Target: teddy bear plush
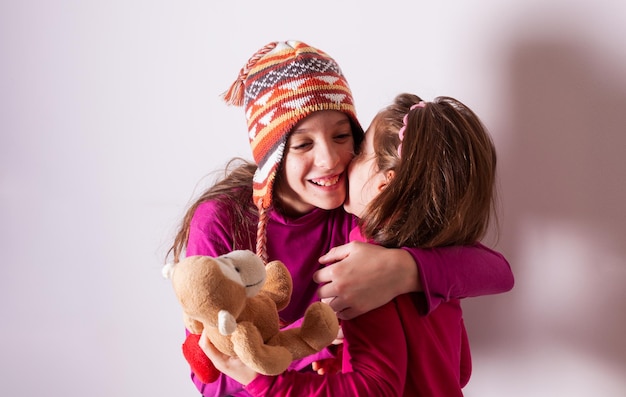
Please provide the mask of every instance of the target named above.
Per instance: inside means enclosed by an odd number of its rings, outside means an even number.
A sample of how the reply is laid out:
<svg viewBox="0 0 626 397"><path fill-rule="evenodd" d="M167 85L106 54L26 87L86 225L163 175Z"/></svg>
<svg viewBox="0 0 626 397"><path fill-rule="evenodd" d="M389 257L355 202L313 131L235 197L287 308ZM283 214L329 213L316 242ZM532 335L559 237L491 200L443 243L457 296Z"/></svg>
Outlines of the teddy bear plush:
<svg viewBox="0 0 626 397"><path fill-rule="evenodd" d="M205 383L215 380L216 376L207 357L203 355L197 346L198 337L204 329L213 345L224 354L238 357L245 364L259 373L267 375L277 375L286 370L292 361L316 353L332 343L337 336L339 327L337 317L330 306L321 302L312 303L306 310L302 324L298 327L281 330L278 312L288 305L292 292L292 280L288 270L281 261L272 261L265 265L257 255L247 250L237 250L218 257L204 256L191 256L165 268L164 275L170 278L177 298L182 307L185 326L190 334L182 348L195 373L204 373Z"/></svg>

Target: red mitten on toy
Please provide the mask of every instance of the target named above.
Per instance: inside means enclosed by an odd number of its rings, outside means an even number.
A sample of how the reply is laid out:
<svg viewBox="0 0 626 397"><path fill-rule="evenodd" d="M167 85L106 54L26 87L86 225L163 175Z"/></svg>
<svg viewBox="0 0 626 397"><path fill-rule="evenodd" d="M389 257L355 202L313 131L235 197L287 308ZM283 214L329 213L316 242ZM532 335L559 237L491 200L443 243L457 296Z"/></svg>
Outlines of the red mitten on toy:
<svg viewBox="0 0 626 397"><path fill-rule="evenodd" d="M201 382L206 383L211 383L217 380L220 374L220 372L213 364L200 347L199 344L200 335L196 334L189 334L182 346L183 354L190 366L192 371Z"/></svg>

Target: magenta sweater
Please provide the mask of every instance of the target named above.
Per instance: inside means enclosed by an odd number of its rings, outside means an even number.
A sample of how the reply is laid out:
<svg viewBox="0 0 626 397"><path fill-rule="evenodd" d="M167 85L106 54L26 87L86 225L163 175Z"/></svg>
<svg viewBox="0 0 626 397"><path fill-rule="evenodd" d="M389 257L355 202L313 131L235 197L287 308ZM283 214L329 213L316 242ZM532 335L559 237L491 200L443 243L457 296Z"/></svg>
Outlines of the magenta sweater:
<svg viewBox="0 0 626 397"><path fill-rule="evenodd" d="M287 218L276 212L271 212L267 230L267 252L270 260L280 259L291 272L294 292L289 306L280 313L283 319L290 322L298 320L311 302L318 300L316 293L318 286L312 279L312 274L320 268L318 258L335 246L345 244L348 240L350 231L356 226L356 218L339 208L331 211L316 209L296 219ZM469 247L455 247L426 250L406 247L417 263L421 284L424 290L424 314L429 313L442 303L455 299L499 293L510 290L513 285L513 277L509 264L502 255L479 244ZM220 206L213 201L200 204L192 219L186 255L203 255L218 256L233 250L231 236L229 232L231 215L227 206ZM250 396L240 384L223 375L215 382L203 385L192 375L195 384L204 396ZM293 364L293 369L300 369L317 359L329 357L329 353L325 351ZM255 242L256 228L250 231L251 241ZM254 250L254 246L237 248Z"/></svg>
<svg viewBox="0 0 626 397"><path fill-rule="evenodd" d="M419 314L424 303L424 295L420 293L400 295L387 304L349 321L341 322L344 333L342 373L320 376L314 373L288 371L278 376L258 376L246 387L246 391L255 396L398 396L463 397L462 388L468 382L471 371L471 358L459 300L455 299L442 303L427 316ZM363 241L356 228L352 240Z"/></svg>

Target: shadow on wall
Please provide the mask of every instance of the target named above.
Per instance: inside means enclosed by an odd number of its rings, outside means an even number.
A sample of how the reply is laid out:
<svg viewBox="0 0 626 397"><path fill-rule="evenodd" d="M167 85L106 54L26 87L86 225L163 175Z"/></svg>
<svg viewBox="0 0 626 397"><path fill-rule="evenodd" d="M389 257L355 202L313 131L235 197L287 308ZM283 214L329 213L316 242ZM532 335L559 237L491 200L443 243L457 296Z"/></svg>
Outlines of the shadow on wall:
<svg viewBox="0 0 626 397"><path fill-rule="evenodd" d="M506 107L509 114L503 135L509 140L498 146L501 208L499 250L506 254L516 276L515 289L504 295L467 300L464 304L468 328L474 349L539 349L543 346L557 345L611 365L626 368L626 173L626 76L623 61L573 38L542 38L510 44L504 66L510 71Z"/></svg>

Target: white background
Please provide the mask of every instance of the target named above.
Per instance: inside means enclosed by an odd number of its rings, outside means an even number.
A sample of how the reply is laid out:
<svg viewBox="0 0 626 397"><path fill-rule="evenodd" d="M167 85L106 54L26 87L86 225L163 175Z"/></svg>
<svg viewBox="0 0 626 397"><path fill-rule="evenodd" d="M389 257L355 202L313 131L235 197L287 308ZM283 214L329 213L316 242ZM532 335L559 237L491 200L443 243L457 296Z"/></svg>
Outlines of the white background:
<svg viewBox="0 0 626 397"><path fill-rule="evenodd" d="M428 99L447 94L465 102L480 115L494 137L499 154L501 225L497 248L507 256L516 274L516 287L509 294L466 300L465 309L473 349L474 371L466 396L626 396L626 209L626 42L626 3L622 1L394 1L166 1L162 0L56 1L18 1L0 3L0 250L2 254L0 284L0 394L8 396L197 396L180 351L183 334L179 309L169 284L160 274L164 254L190 198L211 182L210 172L221 168L231 156L250 157L242 109L225 106L220 98L250 55L270 40L299 39L327 51L340 63L354 91L359 116L366 127L376 111L402 91L415 92Z"/></svg>

